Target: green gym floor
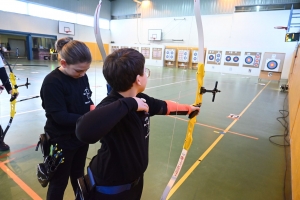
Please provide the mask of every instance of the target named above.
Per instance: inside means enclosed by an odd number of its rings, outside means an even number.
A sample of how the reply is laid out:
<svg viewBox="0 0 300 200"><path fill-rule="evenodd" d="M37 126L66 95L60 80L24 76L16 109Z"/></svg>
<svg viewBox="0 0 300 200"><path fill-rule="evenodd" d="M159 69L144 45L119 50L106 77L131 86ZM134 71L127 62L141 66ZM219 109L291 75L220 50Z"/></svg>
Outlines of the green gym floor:
<svg viewBox="0 0 300 200"><path fill-rule="evenodd" d="M207 72L205 76L204 85L206 89L213 89L216 81L221 92L216 95L215 102L212 102L212 94L208 93L203 95L203 103L193 133L193 142L172 192L170 200L284 200L284 186L286 199L290 199L290 186L289 153L285 154L290 149L270 143L269 137L273 135L283 135L285 128L275 119L282 116L278 110L287 109L286 100L287 93L280 91L279 85L287 82L282 82L262 80L258 83L258 77ZM10 151L0 152L0 200L9 200L45 199L47 190L41 187L36 176L36 165L43 160L41 151L35 151L35 146L41 133L46 119L39 97L28 101L18 102L16 106L16 114L4 141L10 145ZM150 136L149 165L146 172L142 200L159 200L176 166L183 146L188 120L187 116L155 116L151 118ZM194 102L196 90L195 70L189 70L163 67L147 66L151 71L151 73L145 93L156 98L190 104ZM38 61L16 60L11 59L11 64L29 64L48 65L48 67L40 66L15 66L13 70L17 78L17 84L25 84L27 76L31 84L28 89L20 87L18 100L38 95L44 77L57 66L57 61ZM93 62L88 72L91 88L93 92L92 99L96 105L106 96L106 82L102 74L102 62ZM9 95L4 90L0 97L0 122L4 130L8 123L10 114ZM88 164L90 160L96 153L101 144L97 143L90 146L86 162ZM65 200L74 199L70 183L65 192ZM239 120L228 118L229 114L241 115ZM278 143L283 144L283 136L272 139ZM190 168L194 163L199 164L195 168ZM220 140L219 135L226 132Z"/></svg>

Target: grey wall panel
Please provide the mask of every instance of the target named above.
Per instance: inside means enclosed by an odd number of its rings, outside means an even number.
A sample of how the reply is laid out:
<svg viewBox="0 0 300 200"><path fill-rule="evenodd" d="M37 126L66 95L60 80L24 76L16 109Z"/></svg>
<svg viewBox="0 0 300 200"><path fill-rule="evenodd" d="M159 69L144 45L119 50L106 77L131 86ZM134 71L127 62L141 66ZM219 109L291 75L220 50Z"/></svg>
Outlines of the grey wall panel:
<svg viewBox="0 0 300 200"><path fill-rule="evenodd" d="M97 4L98 6L99 0L50 0L52 1L46 0L29 0L24 2L30 2L34 3L48 6L61 9L83 14L90 15L94 15ZM111 17L111 2L108 0L103 0L102 2L102 6L100 16L101 18L110 19Z"/></svg>
<svg viewBox="0 0 300 200"><path fill-rule="evenodd" d="M129 14L135 14L137 9L137 4L131 0L120 0L118 1L112 1L111 4L111 15L114 16L121 16ZM113 12L114 11L116 12Z"/></svg>
<svg viewBox="0 0 300 200"><path fill-rule="evenodd" d="M122 16L131 14L142 13L142 17L147 18L173 17L180 16L190 16L194 15L194 0L151 0L151 4L149 6L145 6L143 2L140 6L136 3L131 0L113 0L112 3L112 12L111 12L113 16ZM232 14L235 10L235 6L248 5L278 4L289 3L299 3L299 0L233 0L229 1L219 0L201 0L201 14L205 15L222 14Z"/></svg>

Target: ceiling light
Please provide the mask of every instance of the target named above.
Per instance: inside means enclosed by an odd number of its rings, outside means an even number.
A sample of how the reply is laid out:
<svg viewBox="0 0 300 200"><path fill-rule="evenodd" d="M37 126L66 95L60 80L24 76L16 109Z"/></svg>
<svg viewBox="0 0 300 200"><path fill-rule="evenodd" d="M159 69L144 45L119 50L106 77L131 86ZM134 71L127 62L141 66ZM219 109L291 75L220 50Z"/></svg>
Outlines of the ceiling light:
<svg viewBox="0 0 300 200"><path fill-rule="evenodd" d="M135 2L139 4L143 3L137 0L132 0Z"/></svg>

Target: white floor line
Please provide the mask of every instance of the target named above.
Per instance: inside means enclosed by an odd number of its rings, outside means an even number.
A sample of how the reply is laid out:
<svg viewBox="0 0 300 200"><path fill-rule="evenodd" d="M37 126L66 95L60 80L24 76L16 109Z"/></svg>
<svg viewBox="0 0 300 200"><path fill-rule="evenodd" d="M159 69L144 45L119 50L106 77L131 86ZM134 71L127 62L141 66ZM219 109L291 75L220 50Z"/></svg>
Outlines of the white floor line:
<svg viewBox="0 0 300 200"><path fill-rule="evenodd" d="M184 82L193 81L197 79L191 79L189 80L188 80L177 82L172 83L163 85L156 86L152 87L146 88L146 90L155 88L162 87L166 86L180 83Z"/></svg>
<svg viewBox="0 0 300 200"><path fill-rule="evenodd" d="M37 110L32 110L24 112L19 112L18 114L18 112L14 115L19 115L28 113L33 112L40 111L41 110L45 110L43 109L35 109ZM3 115L5 116L0 116L0 118L10 117L10 115Z"/></svg>

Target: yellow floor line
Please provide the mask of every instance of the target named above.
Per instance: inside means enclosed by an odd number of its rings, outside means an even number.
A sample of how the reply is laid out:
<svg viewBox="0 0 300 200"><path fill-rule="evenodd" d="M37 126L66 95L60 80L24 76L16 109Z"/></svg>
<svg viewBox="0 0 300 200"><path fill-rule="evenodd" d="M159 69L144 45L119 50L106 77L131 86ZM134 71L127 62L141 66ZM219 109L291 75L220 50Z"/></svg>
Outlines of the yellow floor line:
<svg viewBox="0 0 300 200"><path fill-rule="evenodd" d="M226 132L239 120L235 119L223 132L225 132L219 136L213 143L199 158L181 178L173 187L170 192L167 198L168 199L171 197L182 184L196 168L200 163L208 154L216 145L223 137ZM246 111L258 97L267 86L269 85L270 81L269 81L253 99L239 115L240 116L242 116Z"/></svg>
<svg viewBox="0 0 300 200"><path fill-rule="evenodd" d="M238 135L244 137L250 138L253 139L258 140L258 138L256 137L251 136L243 134L242 134L235 132L229 131L227 132L233 134ZM199 123L195 123L198 125L214 129L219 130L221 130L223 133L223 129L219 128L204 124ZM167 116L169 117L184 121L187 121L188 123L188 120L173 116ZM213 131L219 134L221 132Z"/></svg>

